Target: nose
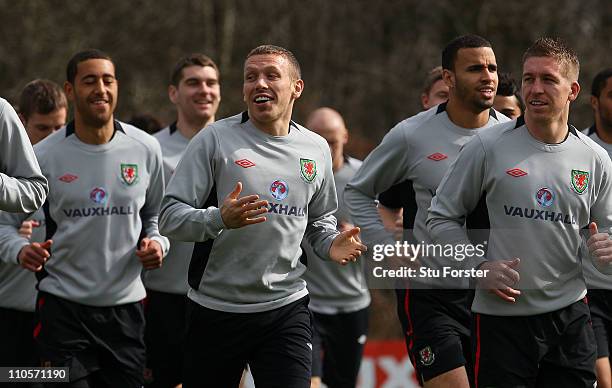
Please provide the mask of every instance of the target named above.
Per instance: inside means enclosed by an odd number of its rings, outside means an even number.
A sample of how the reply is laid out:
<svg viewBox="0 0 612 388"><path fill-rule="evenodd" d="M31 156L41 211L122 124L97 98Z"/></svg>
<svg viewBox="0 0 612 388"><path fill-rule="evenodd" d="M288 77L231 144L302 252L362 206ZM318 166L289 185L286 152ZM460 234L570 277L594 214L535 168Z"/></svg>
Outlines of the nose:
<svg viewBox="0 0 612 388"><path fill-rule="evenodd" d="M496 72L492 71L487 68L485 68L482 72L482 80L486 82L486 83L490 83L490 82L495 80L496 78Z"/></svg>
<svg viewBox="0 0 612 388"><path fill-rule="evenodd" d="M268 86L265 78L264 75L260 75L257 79L255 83L255 84L257 88L267 88L267 86Z"/></svg>
<svg viewBox="0 0 612 388"><path fill-rule="evenodd" d="M536 77L532 83L531 88L531 92L534 93L542 93L543 91L543 86L542 82L539 77Z"/></svg>
<svg viewBox="0 0 612 388"><path fill-rule="evenodd" d="M105 85L103 79L101 78L97 80L97 81L95 84L95 90L93 90L97 93L104 93L105 89Z"/></svg>

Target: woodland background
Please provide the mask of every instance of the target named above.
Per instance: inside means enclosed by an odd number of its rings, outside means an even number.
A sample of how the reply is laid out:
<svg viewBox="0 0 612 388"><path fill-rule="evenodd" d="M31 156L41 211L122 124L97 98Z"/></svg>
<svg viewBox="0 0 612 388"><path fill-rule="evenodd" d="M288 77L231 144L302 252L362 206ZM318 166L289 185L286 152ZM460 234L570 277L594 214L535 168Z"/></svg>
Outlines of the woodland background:
<svg viewBox="0 0 612 388"><path fill-rule="evenodd" d="M110 54L116 62L121 89L116 117L127 121L134 113L153 113L166 124L173 121L175 113L167 97L169 71L178 58L190 52L203 52L217 61L221 70L222 99L219 119L242 111L242 68L244 57L255 46L266 43L287 47L295 53L302 67L306 88L294 111L294 119L302 123L310 111L322 105L334 107L344 115L352 135L347 150L354 156L363 158L395 123L419 111L419 96L425 73L440 62L440 52L447 42L459 34L478 33L492 42L500 71L509 71L520 80L522 52L539 36L559 36L578 52L581 63L580 82L583 90L572 108L570 120L580 129L592 124L592 114L589 102L591 79L602 68L612 66L612 2L608 0L546 0L535 2L504 0L379 0L276 0L258 1L236 0L179 0L175 1L117 0L92 1L36 0L0 0L0 95L14 103L23 85L35 78L47 78L63 84L66 64L74 52L87 48L99 48ZM375 293L376 316L372 333L376 337L394 336L398 333L376 326L378 322L396 322L392 296L387 291Z"/></svg>

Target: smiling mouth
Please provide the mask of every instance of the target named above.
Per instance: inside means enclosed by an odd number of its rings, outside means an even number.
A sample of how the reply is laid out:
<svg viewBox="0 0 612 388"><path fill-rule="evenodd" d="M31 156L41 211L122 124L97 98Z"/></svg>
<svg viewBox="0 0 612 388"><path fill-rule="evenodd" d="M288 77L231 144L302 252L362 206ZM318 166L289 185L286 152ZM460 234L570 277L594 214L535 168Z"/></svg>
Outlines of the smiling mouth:
<svg viewBox="0 0 612 388"><path fill-rule="evenodd" d="M271 97L267 96L259 96L255 98L254 101L257 104L263 104L269 102L273 100Z"/></svg>
<svg viewBox="0 0 612 388"><path fill-rule="evenodd" d="M544 106L548 104L544 102L539 100L533 100L529 102L529 105L537 107L540 106Z"/></svg>
<svg viewBox="0 0 612 388"><path fill-rule="evenodd" d="M487 87L479 89L479 92L486 95L495 95L495 91L494 89L489 87Z"/></svg>

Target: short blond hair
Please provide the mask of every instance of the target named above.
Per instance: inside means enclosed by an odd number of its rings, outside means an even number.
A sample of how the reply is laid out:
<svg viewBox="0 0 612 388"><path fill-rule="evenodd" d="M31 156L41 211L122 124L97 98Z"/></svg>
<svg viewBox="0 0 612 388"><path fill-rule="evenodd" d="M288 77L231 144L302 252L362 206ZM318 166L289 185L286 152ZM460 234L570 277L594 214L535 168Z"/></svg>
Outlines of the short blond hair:
<svg viewBox="0 0 612 388"><path fill-rule="evenodd" d="M564 76L572 81L577 81L579 74L579 61L577 55L574 50L568 47L564 42L557 38L542 37L537 40L526 51L523 56L523 65L526 60L532 57L549 57L555 59L561 67L561 71Z"/></svg>
<svg viewBox="0 0 612 388"><path fill-rule="evenodd" d="M253 56L258 55L277 55L285 57L289 62L296 78L297 79L301 79L301 70L300 65L297 59L293 53L289 50L282 47L277 46L273 45L260 45L249 52L245 60Z"/></svg>

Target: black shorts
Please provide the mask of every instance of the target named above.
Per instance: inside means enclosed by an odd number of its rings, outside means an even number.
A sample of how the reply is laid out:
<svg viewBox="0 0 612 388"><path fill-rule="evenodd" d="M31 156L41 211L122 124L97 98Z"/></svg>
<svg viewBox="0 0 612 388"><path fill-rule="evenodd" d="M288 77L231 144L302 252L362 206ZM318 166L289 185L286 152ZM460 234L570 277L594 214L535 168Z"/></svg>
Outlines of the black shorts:
<svg viewBox="0 0 612 388"><path fill-rule="evenodd" d="M4 367L11 366L39 366L39 361L33 336L33 333L36 321L34 312L26 312L0 307L0 366Z"/></svg>
<svg viewBox="0 0 612 388"><path fill-rule="evenodd" d="M311 315L308 309L308 296L297 301L274 310L255 313L229 313L206 308L192 301L189 302L190 315L185 346L185 353L183 383L183 388L218 387L238 387L242 373L247 363L253 376L256 386L271 388L310 388L312 345Z"/></svg>
<svg viewBox="0 0 612 388"><path fill-rule="evenodd" d="M321 377L323 382L330 387L341 387L354 388L356 384L364 347L366 341L368 328L368 308L349 313L329 314L313 313L314 330L313 335L313 347L312 376Z"/></svg>
<svg viewBox="0 0 612 388"><path fill-rule="evenodd" d="M145 305L145 316L146 320L145 341L147 352L147 370L145 374L147 386L152 387L173 387L182 383L183 356L184 352L183 346L186 328L186 311L188 299L185 295L174 294L150 290L147 290L147 297Z"/></svg>
<svg viewBox="0 0 612 388"><path fill-rule="evenodd" d="M404 333L409 356L421 384L451 370L464 366L471 382L471 355L470 330L471 314L469 308L473 299L473 292L469 290L411 289L396 289L398 314Z"/></svg>
<svg viewBox="0 0 612 388"><path fill-rule="evenodd" d="M39 292L37 304L38 323L35 329L35 336L39 349L42 366L69 366L70 381L89 380L91 375L95 375L96 386L121 387L141 387L143 383L143 376L145 365L144 322L143 304L139 302L110 307L100 307L88 306L69 301L44 292Z"/></svg>
<svg viewBox="0 0 612 388"><path fill-rule="evenodd" d="M473 323L473 349L475 356L474 367L475 387L519 387L592 388L596 380L595 371L596 348L594 336L590 323L589 309L585 301L578 301L565 308L552 312L530 316L494 316L482 314L474 314Z"/></svg>
<svg viewBox="0 0 612 388"><path fill-rule="evenodd" d="M591 315L592 322L592 326L595 336L597 347L597 358L602 358L609 357L611 353L612 325L612 290L588 290L588 303Z"/></svg>

